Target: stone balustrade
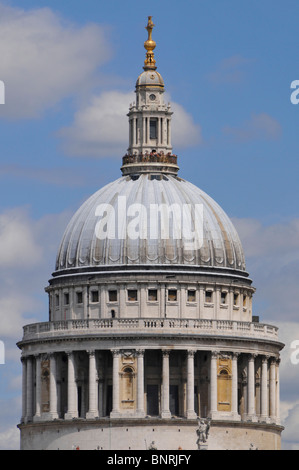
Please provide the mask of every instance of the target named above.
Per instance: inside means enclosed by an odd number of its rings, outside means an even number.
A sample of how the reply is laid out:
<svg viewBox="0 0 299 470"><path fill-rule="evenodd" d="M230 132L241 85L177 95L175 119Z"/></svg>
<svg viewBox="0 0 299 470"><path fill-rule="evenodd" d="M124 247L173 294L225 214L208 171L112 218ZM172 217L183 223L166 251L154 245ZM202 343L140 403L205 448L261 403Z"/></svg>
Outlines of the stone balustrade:
<svg viewBox="0 0 299 470"><path fill-rule="evenodd" d="M85 334L96 335L100 333L118 333L131 331L138 332L148 332L153 335L158 334L176 333L192 335L226 335L234 337L244 337L278 340L278 328L271 325L259 323L224 320L202 319L187 319L169 318L165 319L159 318L115 318L113 319L87 319L47 322L25 325L24 330L23 341L34 339L45 339L48 337L54 337L66 334L67 331L70 335Z"/></svg>

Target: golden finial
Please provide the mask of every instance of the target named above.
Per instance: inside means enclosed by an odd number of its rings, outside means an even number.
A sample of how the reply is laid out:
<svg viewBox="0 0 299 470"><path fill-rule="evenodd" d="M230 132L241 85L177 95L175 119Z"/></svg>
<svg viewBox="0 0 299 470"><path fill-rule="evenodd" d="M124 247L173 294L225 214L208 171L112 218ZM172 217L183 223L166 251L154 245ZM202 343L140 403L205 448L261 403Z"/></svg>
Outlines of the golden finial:
<svg viewBox="0 0 299 470"><path fill-rule="evenodd" d="M145 40L144 46L147 52L146 54L146 58L144 64L144 68L145 70L149 69L154 70L156 69L153 50L155 49L156 45L155 41L152 38L152 31L154 26L155 26L152 21L152 16L148 16L148 23L145 29L147 29L148 33L148 38L146 42Z"/></svg>

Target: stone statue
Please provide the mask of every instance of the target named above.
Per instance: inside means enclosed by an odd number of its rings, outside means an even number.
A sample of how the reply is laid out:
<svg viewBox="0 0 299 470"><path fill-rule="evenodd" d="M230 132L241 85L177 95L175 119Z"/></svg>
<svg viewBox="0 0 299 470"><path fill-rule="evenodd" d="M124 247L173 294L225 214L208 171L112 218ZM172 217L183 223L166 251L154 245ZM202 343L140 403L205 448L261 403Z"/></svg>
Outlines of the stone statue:
<svg viewBox="0 0 299 470"><path fill-rule="evenodd" d="M206 443L208 436L210 427L210 423L211 419L209 418L205 419L201 418L199 418L198 423L198 427L196 431L198 438L196 443L197 443L198 448L200 448L200 443Z"/></svg>
<svg viewBox="0 0 299 470"><path fill-rule="evenodd" d="M157 450L157 448L155 444L155 441L152 441L148 448L148 450Z"/></svg>

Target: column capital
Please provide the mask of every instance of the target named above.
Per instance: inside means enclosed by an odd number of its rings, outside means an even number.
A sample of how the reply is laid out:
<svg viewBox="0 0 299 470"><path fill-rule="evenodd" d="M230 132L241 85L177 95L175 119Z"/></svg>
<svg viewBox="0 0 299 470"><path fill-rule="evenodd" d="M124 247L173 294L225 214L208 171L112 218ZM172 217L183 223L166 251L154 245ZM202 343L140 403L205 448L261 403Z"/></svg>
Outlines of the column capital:
<svg viewBox="0 0 299 470"><path fill-rule="evenodd" d="M89 349L91 350L86 350L87 354L90 356L94 356L95 354L95 350L93 349Z"/></svg>
<svg viewBox="0 0 299 470"><path fill-rule="evenodd" d="M144 356L145 350L143 349L136 349L135 353L137 357L140 356Z"/></svg>
<svg viewBox="0 0 299 470"><path fill-rule="evenodd" d="M250 361L254 361L258 355L257 353L248 353L248 360Z"/></svg>
<svg viewBox="0 0 299 470"><path fill-rule="evenodd" d="M271 356L267 354L263 354L265 355L261 355L262 363L265 363L266 361L266 364Z"/></svg>
<svg viewBox="0 0 299 470"><path fill-rule="evenodd" d="M277 360L277 357L273 356L270 356L269 360L270 364L271 365L276 364Z"/></svg>
<svg viewBox="0 0 299 470"><path fill-rule="evenodd" d="M241 353L239 352L233 352L231 353L232 359L233 359L237 360Z"/></svg>
<svg viewBox="0 0 299 470"><path fill-rule="evenodd" d="M194 357L194 356L197 351L195 350L187 350L187 356L190 357Z"/></svg>
<svg viewBox="0 0 299 470"><path fill-rule="evenodd" d="M164 349L162 349L162 356L167 357L169 357L170 353L170 350Z"/></svg>
<svg viewBox="0 0 299 470"><path fill-rule="evenodd" d="M216 359L219 357L219 351L217 350L211 350L211 358Z"/></svg>
<svg viewBox="0 0 299 470"><path fill-rule="evenodd" d="M113 356L113 357L120 356L121 352L119 349L112 349L110 350Z"/></svg>

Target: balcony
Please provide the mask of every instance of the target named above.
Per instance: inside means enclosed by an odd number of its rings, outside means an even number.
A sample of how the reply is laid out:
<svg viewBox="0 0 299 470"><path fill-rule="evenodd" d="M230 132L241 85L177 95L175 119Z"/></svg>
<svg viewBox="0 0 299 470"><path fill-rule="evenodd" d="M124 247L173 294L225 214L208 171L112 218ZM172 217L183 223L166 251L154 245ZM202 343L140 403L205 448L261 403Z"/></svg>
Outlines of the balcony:
<svg viewBox="0 0 299 470"><path fill-rule="evenodd" d="M113 336L111 335L124 336L135 334L140 336L159 335L168 336L166 335L173 335L194 337L198 336L211 337L213 336L272 341L278 342L278 328L271 325L252 322L246 322L223 320L195 319L161 318L115 318L113 319L90 319L59 321L38 323L26 325L23 329L24 333L22 341L31 341L44 340L52 338L94 336Z"/></svg>

